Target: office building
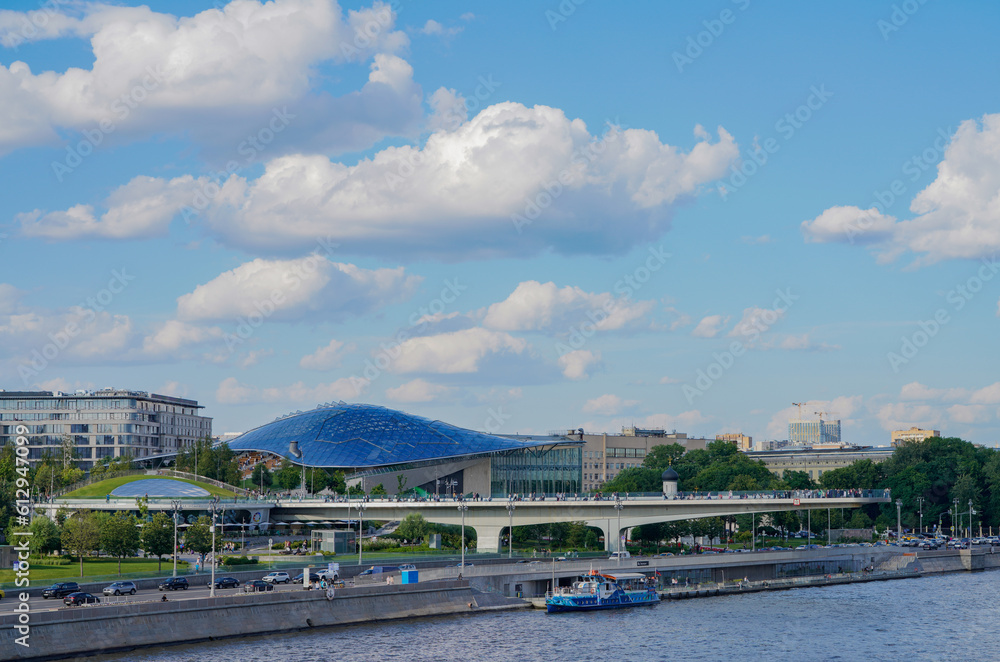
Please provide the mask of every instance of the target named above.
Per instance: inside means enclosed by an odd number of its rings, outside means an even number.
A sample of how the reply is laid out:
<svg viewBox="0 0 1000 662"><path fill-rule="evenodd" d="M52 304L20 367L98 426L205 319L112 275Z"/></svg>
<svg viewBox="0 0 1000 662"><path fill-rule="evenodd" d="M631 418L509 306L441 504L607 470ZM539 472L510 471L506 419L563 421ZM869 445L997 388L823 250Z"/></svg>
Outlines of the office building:
<svg viewBox="0 0 1000 662"><path fill-rule="evenodd" d="M584 441L583 452L583 491L588 492L601 489L604 483L613 479L623 470L642 466L645 457L655 446L677 444L683 446L686 451L706 448L710 440L705 438L691 438L685 433L669 432L659 429L642 429L631 427L622 429L622 434L586 434L582 429L566 431L566 436Z"/></svg>
<svg viewBox="0 0 1000 662"><path fill-rule="evenodd" d="M745 452L753 450L753 441L752 437L739 433L732 433L728 434L722 434L716 435L716 441L726 441L735 445L739 450Z"/></svg>
<svg viewBox="0 0 1000 662"><path fill-rule="evenodd" d="M835 449L826 449L790 448L772 451L757 451L746 454L750 459L762 461L769 470L781 477L788 471L804 471L812 480L819 480L825 472L848 466L858 460L869 459L875 462L880 462L890 457L895 449L891 447L847 447Z"/></svg>
<svg viewBox="0 0 1000 662"><path fill-rule="evenodd" d="M82 390L71 393L44 391L0 391L0 443L11 443L19 433L18 427L23 425L29 442L28 460L35 463L46 454L58 455L65 441L71 441L78 467L86 469L103 459L125 456L140 458L177 451L192 445L198 439L212 436L212 419L198 414L202 406L193 400L145 392L109 388L95 391Z"/></svg>
<svg viewBox="0 0 1000 662"><path fill-rule="evenodd" d="M813 447L826 444L841 444L841 424L840 420L827 421L820 420L789 420L789 441L791 445Z"/></svg>
<svg viewBox="0 0 1000 662"><path fill-rule="evenodd" d="M941 433L937 430L926 430L916 427L912 427L908 430L893 431L891 434L891 446L897 447L905 443L922 441L931 437L940 437Z"/></svg>

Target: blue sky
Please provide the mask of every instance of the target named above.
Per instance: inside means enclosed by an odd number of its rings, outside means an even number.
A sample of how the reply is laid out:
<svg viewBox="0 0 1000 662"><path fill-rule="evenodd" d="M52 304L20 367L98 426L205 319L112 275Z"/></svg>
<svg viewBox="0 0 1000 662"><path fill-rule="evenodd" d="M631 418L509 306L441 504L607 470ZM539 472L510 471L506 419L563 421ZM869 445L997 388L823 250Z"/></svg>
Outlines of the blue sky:
<svg viewBox="0 0 1000 662"><path fill-rule="evenodd" d="M1000 390L993 353L1000 309L997 251L1000 246L1000 122L997 77L999 7L987 2L691 3L510 2L479 7L447 2L335 3L318 0L153 3L137 6L49 0L8 3L0 15L0 259L0 369L6 390L126 387L197 398L220 432L247 430L289 411L332 400L378 403L471 428L524 433L571 428L615 432L632 423L708 436L740 431L760 439L785 438L793 401L842 419L845 441L885 445L891 430L918 425L992 446L1000 440Z"/></svg>

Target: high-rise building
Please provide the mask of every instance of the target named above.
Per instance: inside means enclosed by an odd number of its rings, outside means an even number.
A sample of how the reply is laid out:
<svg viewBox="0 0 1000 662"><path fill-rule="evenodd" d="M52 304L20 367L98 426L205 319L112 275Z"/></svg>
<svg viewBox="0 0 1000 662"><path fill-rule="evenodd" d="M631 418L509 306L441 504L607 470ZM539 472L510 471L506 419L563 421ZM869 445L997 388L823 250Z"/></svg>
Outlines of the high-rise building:
<svg viewBox="0 0 1000 662"><path fill-rule="evenodd" d="M29 439L28 459L34 463L47 452L56 455L67 439L72 443L78 465L86 469L102 459L127 455L138 458L179 450L193 445L196 440L212 436L212 419L197 414L203 407L193 400L144 392L109 388L103 390L68 393L45 391L0 391L0 444L11 442L21 434Z"/></svg>
<svg viewBox="0 0 1000 662"><path fill-rule="evenodd" d="M790 420L789 425L789 440L792 446L807 446L811 447L824 444L839 444L841 440L841 425L840 420L826 421L820 420Z"/></svg>
<svg viewBox="0 0 1000 662"><path fill-rule="evenodd" d="M919 442L931 437L940 437L941 433L937 430L926 430L916 427L912 427L908 430L900 430L891 432L891 446L897 447L905 443L912 442Z"/></svg>
<svg viewBox="0 0 1000 662"><path fill-rule="evenodd" d="M726 434L720 434L716 435L716 441L725 441L735 444L740 451L747 452L753 450L753 441L752 437L739 433L730 433Z"/></svg>

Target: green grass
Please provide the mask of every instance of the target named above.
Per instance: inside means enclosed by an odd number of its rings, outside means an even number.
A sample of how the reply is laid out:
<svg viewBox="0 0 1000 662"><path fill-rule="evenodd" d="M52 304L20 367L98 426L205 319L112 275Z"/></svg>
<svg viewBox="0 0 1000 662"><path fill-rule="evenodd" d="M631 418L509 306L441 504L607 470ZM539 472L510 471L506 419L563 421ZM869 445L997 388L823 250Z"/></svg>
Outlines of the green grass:
<svg viewBox="0 0 1000 662"><path fill-rule="evenodd" d="M57 566L33 565L30 569L29 578L32 586L45 585L56 581L73 580L81 580L79 562L75 561L69 565ZM172 570L172 560L164 557L162 573L157 571L158 565L156 559L129 558L122 561L122 575L132 575L132 579L138 576L157 576L163 573L169 574ZM104 577L113 582L117 578L118 572L117 559L105 558L85 558L83 567L84 576L82 580L89 581ZM0 570L0 584L6 585L14 583L13 569ZM178 569L187 569L188 563L184 561L178 561Z"/></svg>
<svg viewBox="0 0 1000 662"><path fill-rule="evenodd" d="M122 485L139 480L153 478L179 481L200 487L204 489L214 496L227 497L235 496L234 492L205 483L196 481L166 476L134 475L113 478L97 482L86 486L65 495L60 498L104 498L114 490Z"/></svg>

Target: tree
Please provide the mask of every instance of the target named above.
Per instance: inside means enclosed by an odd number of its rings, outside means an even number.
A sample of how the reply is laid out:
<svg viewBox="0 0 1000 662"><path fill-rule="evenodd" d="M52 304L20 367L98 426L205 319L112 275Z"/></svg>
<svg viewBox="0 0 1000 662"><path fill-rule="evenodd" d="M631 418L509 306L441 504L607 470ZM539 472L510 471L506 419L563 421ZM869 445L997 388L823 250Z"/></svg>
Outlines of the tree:
<svg viewBox="0 0 1000 662"><path fill-rule="evenodd" d="M386 496L387 492L382 483L378 483L375 487L373 487L370 493L373 496Z"/></svg>
<svg viewBox="0 0 1000 662"><path fill-rule="evenodd" d="M46 554L59 549L61 545L61 533L57 524L47 517L43 516L36 516L31 522L29 529L32 534L29 540L29 546L32 553L37 555Z"/></svg>
<svg viewBox="0 0 1000 662"><path fill-rule="evenodd" d="M287 490L291 490L300 486L300 468L287 459L283 459L281 467L276 474L275 481L280 488Z"/></svg>
<svg viewBox="0 0 1000 662"><path fill-rule="evenodd" d="M251 475L251 483L260 490L262 485L265 488L270 487L274 481L273 474L269 471L264 462L258 462L255 466Z"/></svg>
<svg viewBox="0 0 1000 662"><path fill-rule="evenodd" d="M61 538L63 549L76 553L80 562L80 577L83 577L83 558L86 553L95 549L100 545L100 527L97 519L92 511L79 511L72 516L67 518L63 526Z"/></svg>
<svg viewBox="0 0 1000 662"><path fill-rule="evenodd" d="M668 466L672 466L675 463L685 454L685 448L680 444L675 443L671 444L654 446L649 452L643 462L642 466L646 468L657 470L662 473Z"/></svg>
<svg viewBox="0 0 1000 662"><path fill-rule="evenodd" d="M790 490L807 490L815 488L815 484L807 472L803 471L788 470L784 472L782 479Z"/></svg>
<svg viewBox="0 0 1000 662"><path fill-rule="evenodd" d="M118 559L118 573L121 577L121 562L123 558L134 556L138 553L140 537L137 520L134 515L118 511L104 522L100 531L100 544L102 549L110 555Z"/></svg>
<svg viewBox="0 0 1000 662"><path fill-rule="evenodd" d="M346 483L343 471L334 471L328 476L327 485L330 489L339 494L343 494L346 493Z"/></svg>
<svg viewBox="0 0 1000 662"><path fill-rule="evenodd" d="M422 541L428 532L428 525L423 516L418 513L410 513L405 517L396 530L396 534L408 540L418 540Z"/></svg>
<svg viewBox="0 0 1000 662"><path fill-rule="evenodd" d="M156 556L158 560L158 573L162 568L162 557L173 550L173 523L170 517L165 513L161 511L155 513L150 521L143 523L140 540L141 545L146 554Z"/></svg>
<svg viewBox="0 0 1000 662"><path fill-rule="evenodd" d="M188 528L184 538L185 547L201 555L201 561L203 565L205 555L212 550L212 523L210 518L206 516L200 516L196 522ZM216 552L221 545L221 536L216 541Z"/></svg>

